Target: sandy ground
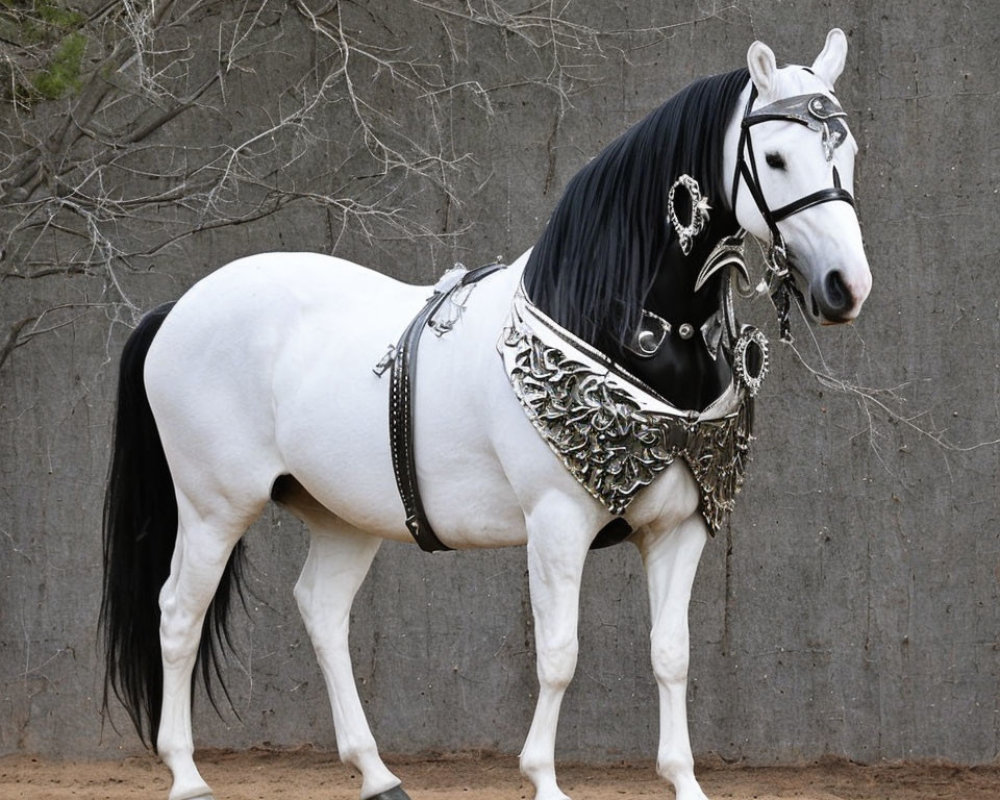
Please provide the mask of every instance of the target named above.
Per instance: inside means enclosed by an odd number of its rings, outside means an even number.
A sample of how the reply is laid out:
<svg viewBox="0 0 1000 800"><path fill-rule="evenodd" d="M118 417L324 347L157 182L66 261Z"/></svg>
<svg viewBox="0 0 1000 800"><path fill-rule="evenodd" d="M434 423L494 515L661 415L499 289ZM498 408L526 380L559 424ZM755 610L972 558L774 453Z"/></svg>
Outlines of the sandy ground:
<svg viewBox="0 0 1000 800"><path fill-rule="evenodd" d="M965 800L1000 800L1000 766L975 768L919 765L858 766L841 761L796 768L753 768L699 764L698 774L703 788L712 800L927 800L934 798L961 798ZM199 754L198 763L219 800L321 800L357 800L359 778L329 753L303 750L291 752L252 751L244 752L209 751ZM87 762L54 760L18 755L0 758L0 799L57 800L68 798L111 800L149 798L165 800L169 786L167 771L153 756L131 757L121 761ZM473 796L486 800L531 800L530 786L519 774L515 757L462 757L434 759L386 759L414 800L468 800ZM575 800L620 800L625 797L672 798L674 793L653 773L652 764L628 765L560 765L561 787Z"/></svg>

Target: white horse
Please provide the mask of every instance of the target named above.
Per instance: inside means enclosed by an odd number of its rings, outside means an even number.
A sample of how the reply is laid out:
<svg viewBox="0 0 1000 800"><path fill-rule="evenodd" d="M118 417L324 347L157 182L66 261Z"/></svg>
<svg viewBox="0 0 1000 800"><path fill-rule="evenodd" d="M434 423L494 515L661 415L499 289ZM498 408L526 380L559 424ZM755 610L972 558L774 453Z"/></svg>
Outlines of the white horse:
<svg viewBox="0 0 1000 800"><path fill-rule="evenodd" d="M832 91L848 51L844 33L834 29L811 67L777 67L773 51L758 41L748 49L748 69L698 82L637 126L581 171L535 250L472 287L450 333L423 342L413 403L416 471L424 509L441 542L454 549L526 545L537 652L538 702L519 762L540 800L565 799L555 780L554 749L559 708L577 661L578 597L585 558L599 532L619 517L645 565L652 614L651 657L661 701L657 771L674 785L679 800L704 799L695 777L686 719L689 596L700 555L711 530L704 513L704 490L682 457L658 473L618 515L580 484L539 434L515 395L496 347L520 287L575 334L612 359L628 358L621 345L649 319L661 320L665 357L662 370L632 357L645 385L692 416L723 401L734 371L727 358L704 360L704 345L671 336L670 315L700 323L719 307L720 273L695 286L703 255L739 226L773 249L776 271L786 262L806 308L823 324L854 320L872 283L851 195L856 147ZM406 285L341 259L316 254L268 253L241 259L203 278L174 305L149 314L131 336L122 359L114 459L105 508L105 581L102 611L108 662L107 688L122 700L141 736L148 736L173 775L170 800L212 797L193 760L192 676L198 660L209 678L213 642L224 637L228 594L239 582L238 544L247 528L273 498L307 523L312 544L294 593L327 683L340 757L361 773L360 798L405 799L400 780L381 760L355 687L348 649L349 608L383 539L411 540L394 474L389 433L389 377L372 371L427 299L428 287ZM667 221L667 191L682 173L692 175L712 208L691 188ZM588 302L589 331L573 324L573 297ZM681 232L696 240L695 254L681 258L678 243ZM702 130L689 129L686 115L701 116Z"/></svg>

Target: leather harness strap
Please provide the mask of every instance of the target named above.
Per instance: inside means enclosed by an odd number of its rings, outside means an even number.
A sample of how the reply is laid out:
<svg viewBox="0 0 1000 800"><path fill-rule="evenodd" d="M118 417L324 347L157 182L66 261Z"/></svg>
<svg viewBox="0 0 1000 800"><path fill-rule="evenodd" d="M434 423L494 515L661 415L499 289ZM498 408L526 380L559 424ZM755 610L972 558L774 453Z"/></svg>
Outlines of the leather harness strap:
<svg viewBox="0 0 1000 800"><path fill-rule="evenodd" d="M435 292L404 331L394 351L390 379L389 421L391 454L396 481L406 514L405 524L421 549L430 552L452 549L441 542L428 520L420 495L417 475L413 428L414 410L413 393L416 380L417 354L421 335L436 313L458 288L473 284L505 266L498 262L469 271L448 290Z"/></svg>

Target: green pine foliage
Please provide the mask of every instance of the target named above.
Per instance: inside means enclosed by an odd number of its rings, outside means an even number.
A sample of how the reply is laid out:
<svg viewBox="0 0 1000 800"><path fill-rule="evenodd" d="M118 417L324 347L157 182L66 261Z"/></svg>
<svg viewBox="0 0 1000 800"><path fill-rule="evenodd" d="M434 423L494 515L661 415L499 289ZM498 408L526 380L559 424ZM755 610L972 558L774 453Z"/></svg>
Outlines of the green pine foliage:
<svg viewBox="0 0 1000 800"><path fill-rule="evenodd" d="M88 41L82 29L86 21L85 16L64 3L53 0L0 0L0 40L4 45L4 53L0 63L0 77L5 85L0 90L0 100L13 101L23 108L35 101L58 99L78 91L83 81L83 70Z"/></svg>
<svg viewBox="0 0 1000 800"><path fill-rule="evenodd" d="M48 68L32 77L32 85L44 99L55 100L80 88L82 81L81 75L83 60L87 45L87 39L83 33L76 31L66 36L55 50Z"/></svg>

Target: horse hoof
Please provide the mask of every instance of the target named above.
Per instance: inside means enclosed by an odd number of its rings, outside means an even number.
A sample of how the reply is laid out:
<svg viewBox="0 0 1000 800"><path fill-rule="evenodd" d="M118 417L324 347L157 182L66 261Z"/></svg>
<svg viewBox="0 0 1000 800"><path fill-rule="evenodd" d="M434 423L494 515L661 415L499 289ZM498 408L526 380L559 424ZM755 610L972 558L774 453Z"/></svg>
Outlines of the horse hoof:
<svg viewBox="0 0 1000 800"><path fill-rule="evenodd" d="M175 795L171 794L168 800L215 800L215 798L211 791L201 791L200 789L193 790Z"/></svg>
<svg viewBox="0 0 1000 800"><path fill-rule="evenodd" d="M409 796L402 788L401 784L370 797L362 800L412 800Z"/></svg>

